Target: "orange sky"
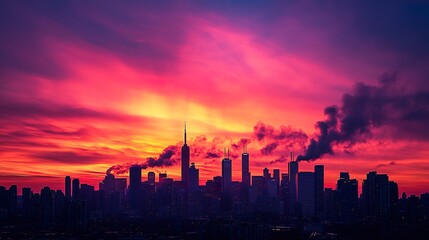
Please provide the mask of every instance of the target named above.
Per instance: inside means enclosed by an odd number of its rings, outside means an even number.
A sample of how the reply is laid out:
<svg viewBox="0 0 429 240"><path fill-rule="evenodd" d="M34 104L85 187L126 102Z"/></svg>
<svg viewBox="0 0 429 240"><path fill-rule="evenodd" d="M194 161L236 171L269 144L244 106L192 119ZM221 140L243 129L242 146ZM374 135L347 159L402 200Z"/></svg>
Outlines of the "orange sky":
<svg viewBox="0 0 429 240"><path fill-rule="evenodd" d="M239 156L241 149L231 147L243 138L249 139L250 169L253 175L261 175L264 167L281 169L283 173L287 171L287 162L269 163L283 157L288 158L290 150L303 155L311 138L316 138L320 134L315 127L316 122L325 119L323 111L326 106L335 105L342 106L342 95L348 93L353 94L356 83L362 82L370 86L379 86L378 78L385 72L396 72L399 87L410 93L421 91L425 97L423 60L417 64L404 64L409 57L393 44L387 44L369 33L358 34L361 29L348 29L355 21L359 22L361 15L327 14L315 8L310 8L313 18L309 18L303 11L293 11L276 15L276 7L249 6L237 9L218 6L117 6L111 5L101 8L95 3L84 8L78 4L68 6L36 7L18 3L5 7L8 12L20 9L18 16L6 14L5 19L11 23L0 32L7 31L7 37L1 41L0 134L0 185L17 184L19 188L29 186L37 191L47 185L57 189L63 189L64 176L68 175L95 186L104 178L106 170L114 164L144 163L148 157L157 157L168 145L181 146L183 139L183 122L187 120L188 138L192 148L202 150L190 158L200 170L200 184L219 174L221 157L205 158L206 151L221 154L224 148L231 148L232 154ZM300 162L300 170L311 170L315 164L325 164L325 187L334 187L340 171L347 171L361 183L369 171L389 174L390 179L398 182L400 191L416 194L428 191L429 182L428 137L415 138L406 133L421 129L422 134L428 132L427 126L411 124L400 130L399 125L391 121L399 116L393 111L386 114L389 124L383 125L371 124L371 135L354 143L352 148L344 148L346 143L333 144L334 155L328 154L313 162ZM278 132L283 128L307 135L305 139L281 140L278 147L264 155L261 150L274 141L274 137L257 140L253 127L259 123L269 124ZM176 161L172 166L144 169L143 176L149 171L166 171L170 177L180 180L180 163ZM233 157L233 180L240 180L240 159ZM300 10L307 6L280 6ZM428 113L426 104L418 108Z"/></svg>

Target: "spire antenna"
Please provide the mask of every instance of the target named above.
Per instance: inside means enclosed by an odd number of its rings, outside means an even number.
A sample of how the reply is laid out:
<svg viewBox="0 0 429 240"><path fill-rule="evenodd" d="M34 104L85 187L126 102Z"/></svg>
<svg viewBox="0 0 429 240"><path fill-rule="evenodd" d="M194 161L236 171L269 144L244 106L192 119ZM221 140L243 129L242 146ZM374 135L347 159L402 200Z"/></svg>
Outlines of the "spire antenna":
<svg viewBox="0 0 429 240"><path fill-rule="evenodd" d="M229 158L229 147L228 149L228 160Z"/></svg>
<svg viewBox="0 0 429 240"><path fill-rule="evenodd" d="M186 130L186 120L184 123L184 143L186 146L187 141Z"/></svg>

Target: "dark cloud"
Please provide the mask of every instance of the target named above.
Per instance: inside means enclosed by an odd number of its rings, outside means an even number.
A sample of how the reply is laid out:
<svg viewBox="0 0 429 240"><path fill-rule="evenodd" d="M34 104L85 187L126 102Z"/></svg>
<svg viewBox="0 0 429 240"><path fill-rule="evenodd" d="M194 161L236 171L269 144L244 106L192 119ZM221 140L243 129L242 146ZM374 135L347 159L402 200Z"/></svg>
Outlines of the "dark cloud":
<svg viewBox="0 0 429 240"><path fill-rule="evenodd" d="M129 162L121 164L116 164L111 167L106 171L106 175L111 174L123 174L128 172L130 167L137 165L143 168L142 169L158 167L168 167L174 165L180 161L180 152L178 146L174 146L170 145L161 152L158 157L150 157L146 158L143 162Z"/></svg>
<svg viewBox="0 0 429 240"><path fill-rule="evenodd" d="M87 149L77 150L73 151L40 151L33 153L28 154L29 157L50 161L71 164L88 164L97 163L101 161L105 161L111 159L115 159L116 157L112 155L105 154L99 153L95 151L85 150Z"/></svg>
<svg viewBox="0 0 429 240"><path fill-rule="evenodd" d="M278 143L276 142L272 142L274 143L271 143L262 148L260 152L261 152L262 155L269 155L278 147Z"/></svg>
<svg viewBox="0 0 429 240"><path fill-rule="evenodd" d="M274 160L270 161L270 164L279 163L285 162L289 159L283 155L280 156L280 157Z"/></svg>
<svg viewBox="0 0 429 240"><path fill-rule="evenodd" d="M390 163L386 164L379 164L375 167L378 168L390 166L396 165L396 162L392 161Z"/></svg>
<svg viewBox="0 0 429 240"><path fill-rule="evenodd" d="M315 160L321 157L325 154L334 154L333 149L333 145L341 145L348 149L354 146L356 143L363 142L372 137L375 129L381 130L384 134L397 139L418 140L429 141L429 105L429 91L422 90L417 92L405 92L397 82L396 74L383 74L377 86L368 85L363 83L358 83L351 94L344 94L341 107L335 106L331 106L324 109L326 120L317 122L315 126L318 131L316 139L311 139L305 150L305 154L298 156L297 160Z"/></svg>
<svg viewBox="0 0 429 240"><path fill-rule="evenodd" d="M98 119L108 121L133 122L143 121L147 120L147 118L136 116L128 115L112 112L104 112L77 106L58 104L51 102L37 101L29 101L25 102L15 101L0 96L0 111L4 117L0 121L1 122L21 120L20 121L32 119L32 120L49 118L52 119L79 119L83 118L94 119ZM27 123L27 126L31 126L52 134L66 134L65 132L54 126L40 123ZM78 132L77 134L82 134L82 132Z"/></svg>

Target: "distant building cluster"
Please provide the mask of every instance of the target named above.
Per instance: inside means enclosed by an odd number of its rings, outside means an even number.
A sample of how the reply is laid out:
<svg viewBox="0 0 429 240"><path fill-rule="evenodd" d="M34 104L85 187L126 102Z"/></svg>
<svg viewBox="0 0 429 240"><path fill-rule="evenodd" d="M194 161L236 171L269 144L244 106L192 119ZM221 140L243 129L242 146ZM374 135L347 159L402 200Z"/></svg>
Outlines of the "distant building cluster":
<svg viewBox="0 0 429 240"><path fill-rule="evenodd" d="M92 221L119 216L165 218L180 217L253 216L273 216L282 217L292 220L303 220L324 222L365 223L396 223L429 224L429 192L418 196L412 195L408 197L404 194L399 198L398 185L385 174L370 171L362 184L361 196L358 192L359 185L357 179L352 179L348 172L341 172L335 189L324 187L324 165L316 165L313 172L299 172L299 162L295 161L292 152L287 173L281 173L279 169L263 169L262 174L252 176L249 170L250 156L244 146L241 158L241 182L232 181L232 161L229 157L229 151L225 151L221 164L221 176L215 176L203 186L199 186L199 171L194 163L190 163L190 149L186 142L186 126L185 137L181 152L181 181L175 181L164 173L158 173L158 182L154 172L147 172L147 181L142 181L142 168L137 165L129 167L129 185L126 178L117 178L109 173L99 185L99 190L95 190L94 186L80 183L79 179L73 179L69 176L65 176L65 192L44 187L40 193L35 193L29 188L22 188L22 196L17 196L17 188L14 184L8 189L0 186L0 220L4 222L20 219L25 222L39 222L45 225L60 225L67 229L85 229Z"/></svg>

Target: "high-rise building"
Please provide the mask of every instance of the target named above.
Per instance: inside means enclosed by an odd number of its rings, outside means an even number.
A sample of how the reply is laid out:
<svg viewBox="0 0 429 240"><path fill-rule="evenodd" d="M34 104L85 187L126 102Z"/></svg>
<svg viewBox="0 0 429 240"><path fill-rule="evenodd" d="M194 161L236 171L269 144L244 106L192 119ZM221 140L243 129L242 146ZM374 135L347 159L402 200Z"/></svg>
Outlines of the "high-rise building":
<svg viewBox="0 0 429 240"><path fill-rule="evenodd" d="M388 219L389 203L389 180L387 174L378 174L374 171L367 174L367 178L363 181L362 192L362 197L364 208L364 212L366 216L368 221L382 221Z"/></svg>
<svg viewBox="0 0 429 240"><path fill-rule="evenodd" d="M32 193L31 188L24 188L26 187L22 188L22 212L23 218L27 221L31 218L32 210Z"/></svg>
<svg viewBox="0 0 429 240"><path fill-rule="evenodd" d="M336 207L334 217L338 220L347 222L351 222L355 221L357 216L358 210L358 181L355 179L350 179L349 172L341 172L339 180L337 182L337 188L335 192L335 203Z"/></svg>
<svg viewBox="0 0 429 240"><path fill-rule="evenodd" d="M167 177L167 173L165 172L163 173L159 173L159 182L160 184L164 182L165 179L166 181Z"/></svg>
<svg viewBox="0 0 429 240"><path fill-rule="evenodd" d="M281 174L281 183L280 194L281 198L283 201L284 214L287 215L289 214L289 175L287 174Z"/></svg>
<svg viewBox="0 0 429 240"><path fill-rule="evenodd" d="M273 169L273 177L276 183L276 184L278 188L280 184L280 169Z"/></svg>
<svg viewBox="0 0 429 240"><path fill-rule="evenodd" d="M324 211L324 166L322 165L317 165L314 167L315 181L315 210L317 217L321 217Z"/></svg>
<svg viewBox="0 0 429 240"><path fill-rule="evenodd" d="M242 160L242 182L243 186L247 187L248 189L250 186L250 180L249 163L249 155L246 150L245 152L245 147L243 147Z"/></svg>
<svg viewBox="0 0 429 240"><path fill-rule="evenodd" d="M148 183L151 184L155 184L155 172L148 172Z"/></svg>
<svg viewBox="0 0 429 240"><path fill-rule="evenodd" d="M131 166L129 171L130 189L131 190L135 190L140 189L141 183L141 176L142 170L141 166L137 165L133 165L135 166Z"/></svg>
<svg viewBox="0 0 429 240"><path fill-rule="evenodd" d="M315 174L312 172L299 172L298 175L298 203L300 204L301 210L302 215L308 217L313 217L315 214Z"/></svg>
<svg viewBox="0 0 429 240"><path fill-rule="evenodd" d="M130 198L129 196L130 202L130 207L134 209L135 209L139 207L139 198L141 187L141 176L142 170L141 166L137 165L135 165L130 167L129 176L130 185L129 186L129 190Z"/></svg>
<svg viewBox="0 0 429 240"><path fill-rule="evenodd" d="M189 189L191 192L195 192L199 190L199 168L198 170L195 166L195 163L192 163L189 170Z"/></svg>
<svg viewBox="0 0 429 240"><path fill-rule="evenodd" d="M297 161L293 161L293 153L291 153L291 163L290 161L288 166L289 180L289 214L293 216L294 215L296 214L296 209L297 191L297 176L299 168L298 167L298 163Z"/></svg>
<svg viewBox="0 0 429 240"><path fill-rule="evenodd" d="M186 133L186 124L185 122L184 133L184 144L181 149L181 177L182 185L187 189L189 185L189 174L190 154L190 149L186 142L187 138Z"/></svg>
<svg viewBox="0 0 429 240"><path fill-rule="evenodd" d="M222 161L222 191L225 192L229 191L232 181L232 162L229 158L229 149L228 151L228 155L226 156L224 156L224 158Z"/></svg>
<svg viewBox="0 0 429 240"><path fill-rule="evenodd" d="M8 192L9 192L9 198L8 215L13 218L17 216L18 212L18 208L17 206L18 202L17 197L17 186L15 185L11 185Z"/></svg>
<svg viewBox="0 0 429 240"><path fill-rule="evenodd" d="M250 185L251 175L249 169L249 154L247 151L246 146L243 146L242 161L242 177L241 194L241 198L244 204L248 204L249 202L249 195Z"/></svg>
<svg viewBox="0 0 429 240"><path fill-rule="evenodd" d="M51 189L48 187L44 187L41 191L40 199L41 201L40 209L41 213L41 219L42 223L47 225L52 223L54 218L53 213L53 195ZM73 183L75 183L75 180L79 180L77 179L73 179ZM72 196L75 197L75 195Z"/></svg>
<svg viewBox="0 0 429 240"><path fill-rule="evenodd" d="M71 198L71 178L70 176L66 176L65 179L65 194L66 198L69 198L67 199Z"/></svg>
<svg viewBox="0 0 429 240"><path fill-rule="evenodd" d="M79 179L73 179L72 182L72 195L73 199L78 199L79 197L80 184Z"/></svg>
<svg viewBox="0 0 429 240"><path fill-rule="evenodd" d="M265 179L270 179L271 177L270 172L269 174L269 169L268 168L264 168L263 171L263 175Z"/></svg>

